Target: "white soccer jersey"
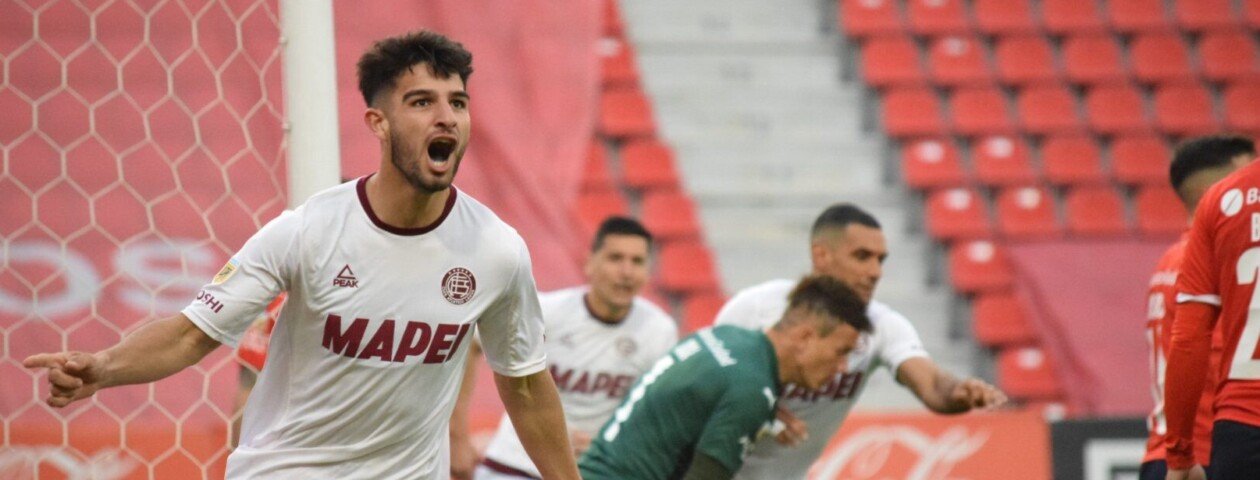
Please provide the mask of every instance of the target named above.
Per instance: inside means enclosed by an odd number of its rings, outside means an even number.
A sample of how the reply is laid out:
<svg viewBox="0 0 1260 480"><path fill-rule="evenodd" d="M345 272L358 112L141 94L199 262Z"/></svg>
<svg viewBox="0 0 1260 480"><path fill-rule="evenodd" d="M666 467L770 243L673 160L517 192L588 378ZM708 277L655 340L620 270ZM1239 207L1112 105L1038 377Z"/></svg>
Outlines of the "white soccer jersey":
<svg viewBox="0 0 1260 480"><path fill-rule="evenodd" d="M228 457L228 478L320 478L445 479L449 474L449 419L460 385L471 329L478 325L490 367L503 375L522 376L544 369L543 326L527 248L518 234L479 202L453 188L441 217L430 228L400 229L381 223L366 201L366 177L319 193L294 211L281 214L252 237L183 313L214 339L232 346L267 303L280 291L288 291L288 301L270 339L269 359L246 406L240 446Z"/></svg>
<svg viewBox="0 0 1260 480"><path fill-rule="evenodd" d="M759 441L735 478L777 480L804 478L812 464L817 459L849 413L870 377L879 366L887 367L893 376L902 362L912 357L928 357L915 329L905 317L880 302L872 301L866 310L873 326L873 333L861 333L858 348L848 356L848 373L836 375L831 382L814 392L795 385L786 385L779 403L807 424L809 438L796 447L783 447L772 436ZM788 308L788 296L797 281L784 279L771 281L742 290L729 300L720 311L715 323L735 325L750 329L765 330L777 322Z"/></svg>
<svg viewBox="0 0 1260 480"><path fill-rule="evenodd" d="M569 428L595 435L618 406L636 379L674 346L678 335L676 322L657 306L640 297L636 297L628 316L619 324L609 324L599 320L593 315L585 301L586 287L575 287L539 295L547 330L545 345L550 369L557 386ZM538 472L523 448L508 418L505 414L495 436L486 449L485 457L538 477Z"/></svg>

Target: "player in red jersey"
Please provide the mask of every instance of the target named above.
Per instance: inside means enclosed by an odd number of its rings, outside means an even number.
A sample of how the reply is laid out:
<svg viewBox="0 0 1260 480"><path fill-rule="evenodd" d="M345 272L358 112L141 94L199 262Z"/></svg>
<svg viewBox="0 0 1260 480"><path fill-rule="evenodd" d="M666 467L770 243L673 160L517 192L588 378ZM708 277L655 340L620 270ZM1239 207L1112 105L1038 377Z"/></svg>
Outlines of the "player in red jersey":
<svg viewBox="0 0 1260 480"><path fill-rule="evenodd" d="M1176 303L1174 287L1184 254L1188 232L1163 254L1150 281L1147 326L1147 338L1151 348L1151 383L1155 406L1148 419L1149 438L1141 469L1140 480L1163 480L1167 474L1167 465L1165 460L1164 435L1167 429L1164 412L1164 383L1168 348L1171 342L1173 315ZM1229 136L1207 136L1185 142L1176 149L1170 170L1170 183L1189 211L1193 212L1207 189L1251 160L1254 155L1254 145L1250 140ZM1212 404L1215 387L1215 375L1209 369L1195 417L1194 434L1194 458L1197 465L1208 466L1211 446ZM1219 365L1221 343L1218 337L1213 339L1210 365Z"/></svg>
<svg viewBox="0 0 1260 480"><path fill-rule="evenodd" d="M1223 343L1222 358L1217 367L1211 459L1212 475L1214 480L1254 479L1260 470L1260 356L1256 353L1260 338L1260 299L1255 284L1260 273L1260 163L1253 162L1231 174L1207 190L1195 212L1180 273L1176 283L1177 303L1166 377L1166 409L1168 430L1165 439L1168 479L1202 478L1204 472L1195 466L1193 434L1195 413L1209 365L1209 355L1213 332L1219 330Z"/></svg>

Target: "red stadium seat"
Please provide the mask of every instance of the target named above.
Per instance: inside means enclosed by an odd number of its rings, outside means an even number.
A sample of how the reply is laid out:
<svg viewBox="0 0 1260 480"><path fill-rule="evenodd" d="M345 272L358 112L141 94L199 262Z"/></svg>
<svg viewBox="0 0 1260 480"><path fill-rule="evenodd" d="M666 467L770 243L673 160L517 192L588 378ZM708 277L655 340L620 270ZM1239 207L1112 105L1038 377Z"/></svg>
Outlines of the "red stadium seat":
<svg viewBox="0 0 1260 480"><path fill-rule="evenodd" d="M684 300L682 306L683 313L680 328L680 337L690 333L713 325L717 315L727 300L725 296L719 293L711 292L687 296Z"/></svg>
<svg viewBox="0 0 1260 480"><path fill-rule="evenodd" d="M1095 1L1067 0L1044 0L1041 4L1041 11L1047 30L1055 34L1102 32L1106 28L1103 22L1103 16Z"/></svg>
<svg viewBox="0 0 1260 480"><path fill-rule="evenodd" d="M615 188L607 165L607 158L605 147L601 141L594 141L589 145L588 153L584 167L582 181L582 191L597 191L610 190Z"/></svg>
<svg viewBox="0 0 1260 480"><path fill-rule="evenodd" d="M1021 185L1033 182L1037 175L1032 165L1027 145L1020 138L1008 136L993 136L979 140L973 145L972 152L973 167L977 180L982 184L988 186Z"/></svg>
<svg viewBox="0 0 1260 480"><path fill-rule="evenodd" d="M964 135L1005 134L1015 131L1015 125L1004 94L1000 89L993 87L965 87L954 90L950 98L950 109L952 116L952 126L955 131Z"/></svg>
<svg viewBox="0 0 1260 480"><path fill-rule="evenodd" d="M1093 130L1106 134L1118 134L1150 131L1151 125L1141 93L1130 85L1105 85L1092 88L1086 95L1086 107L1088 123Z"/></svg>
<svg viewBox="0 0 1260 480"><path fill-rule="evenodd" d="M609 190L580 192L574 207L574 214L583 233L583 238L589 238L593 236L601 222L609 216L616 215L628 215L630 211L628 202L622 193L614 188Z"/></svg>
<svg viewBox="0 0 1260 480"><path fill-rule="evenodd" d="M1260 0L1243 0L1243 20L1246 26L1251 29L1260 29Z"/></svg>
<svg viewBox="0 0 1260 480"><path fill-rule="evenodd" d="M1156 125L1162 131L1169 134L1182 136L1211 133L1219 129L1219 124L1215 119L1210 91L1197 82L1189 84L1166 85L1159 88L1155 94Z"/></svg>
<svg viewBox="0 0 1260 480"><path fill-rule="evenodd" d="M1054 238L1062 233L1056 217L1054 196L1047 189L1035 187L1007 188L999 193L996 200L997 228L1002 235L1008 238Z"/></svg>
<svg viewBox="0 0 1260 480"><path fill-rule="evenodd" d="M655 132L655 122L650 100L643 91L637 88L622 88L606 88L601 95L601 105L599 130L601 134L611 138L623 139L637 137L653 136Z"/></svg>
<svg viewBox="0 0 1260 480"><path fill-rule="evenodd" d="M671 190L677 189L680 183L673 152L671 148L658 140L650 138L627 141L621 149L621 165L622 171L621 180L625 186L638 190L664 189Z"/></svg>
<svg viewBox="0 0 1260 480"><path fill-rule="evenodd" d="M1024 131L1040 135L1084 131L1084 124L1078 110L1075 94L1062 85L1049 84L1047 85L1029 86L1020 91L1017 98L1019 117Z"/></svg>
<svg viewBox="0 0 1260 480"><path fill-rule="evenodd" d="M665 190L659 189L645 192L641 199L641 218L644 226L657 238L662 241L693 239L699 238L701 229L695 205L691 198L684 192L677 190Z"/></svg>
<svg viewBox="0 0 1260 480"><path fill-rule="evenodd" d="M1254 134L1260 134L1260 82L1241 82L1227 87L1223 98L1223 104L1225 108L1225 119L1226 127L1233 130Z"/></svg>
<svg viewBox="0 0 1260 480"><path fill-rule="evenodd" d="M1014 85L1048 82L1058 82L1060 74L1053 52L1053 48L1047 40L1039 34L1025 34L1023 35L1011 35L999 37L996 42L995 55L998 79L1004 83Z"/></svg>
<svg viewBox="0 0 1260 480"><path fill-rule="evenodd" d="M612 86L623 86L632 87L638 85L639 79L639 74L636 62L636 52L630 43L615 37L608 37L600 41L601 71L601 83L606 88Z"/></svg>
<svg viewBox="0 0 1260 480"><path fill-rule="evenodd" d="M980 31L986 34L1021 33L1033 32L1038 29L1030 2L1026 0L973 0L973 13L975 21Z"/></svg>
<svg viewBox="0 0 1260 480"><path fill-rule="evenodd" d="M903 144L901 155L902 174L904 182L911 188L920 189L957 186L962 185L966 180L964 171L957 149L948 138L928 138L916 140Z"/></svg>
<svg viewBox="0 0 1260 480"><path fill-rule="evenodd" d="M942 134L945 129L941 114L939 101L935 92L926 88L891 89L883 95L883 103L881 113L884 130L892 137L901 138L912 136L934 136Z"/></svg>
<svg viewBox="0 0 1260 480"><path fill-rule="evenodd" d="M1134 39L1130 47L1130 52L1133 65L1133 71L1137 79L1146 83L1159 83L1193 81L1193 76L1189 50L1179 33L1143 33Z"/></svg>
<svg viewBox="0 0 1260 480"><path fill-rule="evenodd" d="M983 46L976 38L961 36L947 36L934 39L929 50L929 70L934 84L948 86L973 85L991 83L993 76L985 58Z"/></svg>
<svg viewBox="0 0 1260 480"><path fill-rule="evenodd" d="M979 343L990 348L1032 344L1036 342L1037 335L1028 322L1022 305L1013 294L1004 292L979 295L972 304L973 333Z"/></svg>
<svg viewBox="0 0 1260 480"><path fill-rule="evenodd" d="M966 33L970 28L967 18L966 6L964 0L909 0L908 5L908 13L910 30L916 34L925 36L932 35Z"/></svg>
<svg viewBox="0 0 1260 480"><path fill-rule="evenodd" d="M1073 235L1093 237L1106 236L1121 236L1129 233L1124 211L1124 202L1115 189L1109 186L1088 186L1075 188L1069 191L1065 200L1065 206L1068 231Z"/></svg>
<svg viewBox="0 0 1260 480"><path fill-rule="evenodd" d="M1112 170L1117 181L1127 185L1167 185L1169 181L1168 170L1172 152L1167 143L1157 135L1150 134L1146 135L1123 136L1117 137L1112 141L1110 149Z"/></svg>
<svg viewBox="0 0 1260 480"><path fill-rule="evenodd" d="M1034 347L1023 347L1004 350L998 354L998 373L999 387L1008 395L1017 399L1048 399L1061 397L1063 389L1050 359L1042 349Z"/></svg>
<svg viewBox="0 0 1260 480"><path fill-rule="evenodd" d="M845 34L851 37L862 38L877 35L900 33L905 29L898 8L898 2L891 0L841 0L838 11L839 23Z"/></svg>
<svg viewBox="0 0 1260 480"><path fill-rule="evenodd" d="M1193 32L1202 32L1215 29L1225 29L1237 27L1238 22L1234 15L1231 0L1173 0L1174 19L1177 25L1183 29Z"/></svg>
<svg viewBox="0 0 1260 480"><path fill-rule="evenodd" d="M1129 34L1140 32L1163 31L1171 30L1172 25L1165 11L1163 0L1108 0L1107 3L1110 22L1114 29L1122 33Z"/></svg>
<svg viewBox="0 0 1260 480"><path fill-rule="evenodd" d="M617 0L604 0L603 32L604 36L621 38L624 37L624 23L621 16L619 5Z"/></svg>
<svg viewBox="0 0 1260 480"><path fill-rule="evenodd" d="M1063 46L1064 65L1067 78L1074 83L1094 85L1108 83L1118 83L1126 80L1128 74L1120 48L1110 35L1102 34L1071 35L1065 39Z"/></svg>
<svg viewBox="0 0 1260 480"><path fill-rule="evenodd" d="M711 252L706 246L698 241L680 241L678 242L662 242L657 257L656 280L661 289L671 293L696 294L718 292L719 286L715 263Z"/></svg>
<svg viewBox="0 0 1260 480"><path fill-rule="evenodd" d="M926 201L926 226L928 234L937 240L946 241L981 238L990 236L992 232L985 200L979 193L972 189L957 188L937 191L930 194Z"/></svg>
<svg viewBox="0 0 1260 480"><path fill-rule="evenodd" d="M1249 32L1242 30L1225 31L1204 33L1199 42L1198 49L1204 77L1214 82L1226 82L1260 78L1260 68L1257 64L1257 50Z"/></svg>
<svg viewBox="0 0 1260 480"><path fill-rule="evenodd" d="M1013 275L1010 261L1005 251L998 245L986 239L973 241L956 243L950 247L949 260L950 282L955 291L964 294L971 294L1009 290L1013 283Z"/></svg>
<svg viewBox="0 0 1260 480"><path fill-rule="evenodd" d="M861 75L868 85L879 88L891 86L919 85L925 82L925 74L920 62L918 48L909 36L871 38L861 45Z"/></svg>
<svg viewBox="0 0 1260 480"><path fill-rule="evenodd" d="M1046 138L1041 147L1041 157L1045 179L1054 185L1075 185L1098 184L1106 181L1101 165L1099 147L1092 137L1084 135L1071 135L1069 136L1054 136Z"/></svg>
<svg viewBox="0 0 1260 480"><path fill-rule="evenodd" d="M1164 185L1152 185L1141 188L1136 195L1135 200L1136 217L1138 230L1145 235L1164 236L1178 235L1188 227L1188 213L1180 199L1170 186Z"/></svg>

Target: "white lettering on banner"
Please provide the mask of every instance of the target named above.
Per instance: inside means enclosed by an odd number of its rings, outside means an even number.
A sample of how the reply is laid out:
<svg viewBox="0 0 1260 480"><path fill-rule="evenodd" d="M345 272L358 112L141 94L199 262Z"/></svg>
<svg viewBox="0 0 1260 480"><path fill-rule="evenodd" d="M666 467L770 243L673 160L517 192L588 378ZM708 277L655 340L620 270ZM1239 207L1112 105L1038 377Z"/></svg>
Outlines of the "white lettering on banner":
<svg viewBox="0 0 1260 480"><path fill-rule="evenodd" d="M982 448L990 436L989 430L981 430L969 434L967 427L957 426L949 428L938 438L933 438L914 427L900 425L888 427L876 426L867 427L848 437L843 443L820 458L810 472L810 479L835 479L849 467L847 479L863 479L882 478L880 470L884 468L893 448L902 445L918 455L918 460L905 475L905 480L947 480L954 465L971 456Z"/></svg>
<svg viewBox="0 0 1260 480"><path fill-rule="evenodd" d="M121 455L122 451L118 449L103 449L85 459L82 454L77 454L60 447L8 447L0 451L0 478L26 478L22 475L35 471L37 465L46 464L65 474L68 480L110 480L124 478L138 466L135 461Z"/></svg>
<svg viewBox="0 0 1260 480"><path fill-rule="evenodd" d="M97 273L87 258L69 249L64 250L55 242L17 241L9 244L5 256L9 265L5 268L10 269L22 264L43 264L60 274L65 284L63 291L39 295L47 290L37 289L37 285L29 286L37 292L32 296L27 292L17 295L0 287L0 311L20 316L33 314L37 317L49 319L63 315L88 306L97 292L99 281Z"/></svg>
<svg viewBox="0 0 1260 480"><path fill-rule="evenodd" d="M114 258L114 267L117 272L125 272L135 279L137 284L127 286L121 293L121 298L130 308L140 311L151 311L162 315L182 310L199 290L216 272L217 260L211 249L194 241L183 239L175 239L170 241L150 240L127 246L117 252Z"/></svg>

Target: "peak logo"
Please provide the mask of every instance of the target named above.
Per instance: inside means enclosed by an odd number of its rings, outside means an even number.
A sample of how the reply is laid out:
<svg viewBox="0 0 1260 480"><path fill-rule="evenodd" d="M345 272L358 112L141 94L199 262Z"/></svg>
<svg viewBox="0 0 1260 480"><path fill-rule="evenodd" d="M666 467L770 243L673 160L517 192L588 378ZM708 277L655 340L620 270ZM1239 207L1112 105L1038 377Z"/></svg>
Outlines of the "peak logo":
<svg viewBox="0 0 1260 480"><path fill-rule="evenodd" d="M347 263L333 280L333 285L335 286L349 288L357 288L358 282L353 272Z"/></svg>

